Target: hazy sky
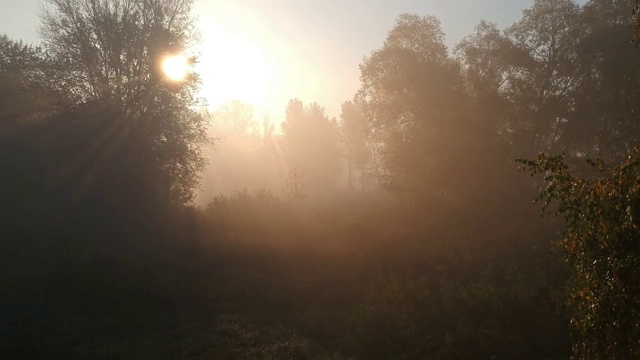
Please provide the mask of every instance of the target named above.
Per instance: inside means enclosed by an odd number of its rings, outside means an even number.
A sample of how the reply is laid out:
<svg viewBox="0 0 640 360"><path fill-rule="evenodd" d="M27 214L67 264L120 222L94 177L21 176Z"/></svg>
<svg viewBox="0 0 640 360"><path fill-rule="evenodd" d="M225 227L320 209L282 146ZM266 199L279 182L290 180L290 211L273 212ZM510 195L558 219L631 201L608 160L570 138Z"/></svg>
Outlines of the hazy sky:
<svg viewBox="0 0 640 360"><path fill-rule="evenodd" d="M273 120L280 120L287 100L295 96L306 102L315 101L326 107L331 116L338 116L341 102L351 98L359 86L359 64L364 56L380 46L398 15L405 12L437 16L441 21L450 47L472 31L474 26L482 19L498 23L500 27L508 26L519 18L522 10L531 6L534 0L238 0L230 1L196 0L195 9L203 28L203 45L201 50L204 86L203 95L213 103L224 100L228 97L240 97L257 103L259 112L270 112ZM41 0L0 0L0 30L12 38L37 42L37 18L36 11Z"/></svg>

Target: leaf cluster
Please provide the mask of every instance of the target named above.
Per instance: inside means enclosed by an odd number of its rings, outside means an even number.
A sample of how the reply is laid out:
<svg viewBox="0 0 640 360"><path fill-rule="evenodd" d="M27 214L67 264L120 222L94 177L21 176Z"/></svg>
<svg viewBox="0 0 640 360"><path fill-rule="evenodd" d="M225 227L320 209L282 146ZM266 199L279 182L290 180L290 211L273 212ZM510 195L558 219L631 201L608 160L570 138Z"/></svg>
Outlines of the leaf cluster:
<svg viewBox="0 0 640 360"><path fill-rule="evenodd" d="M600 160L588 160L589 165L599 170L600 176L593 178L574 177L563 156L547 156L541 153L537 160L518 160L522 169L531 175L542 174L547 185L535 200L543 203L543 211L563 218L566 225L563 239L554 245L573 272L568 304L573 311L571 323L574 339L574 354L577 358L594 359L631 359L640 356L640 260L640 153L637 148L625 163L617 167L609 168Z"/></svg>

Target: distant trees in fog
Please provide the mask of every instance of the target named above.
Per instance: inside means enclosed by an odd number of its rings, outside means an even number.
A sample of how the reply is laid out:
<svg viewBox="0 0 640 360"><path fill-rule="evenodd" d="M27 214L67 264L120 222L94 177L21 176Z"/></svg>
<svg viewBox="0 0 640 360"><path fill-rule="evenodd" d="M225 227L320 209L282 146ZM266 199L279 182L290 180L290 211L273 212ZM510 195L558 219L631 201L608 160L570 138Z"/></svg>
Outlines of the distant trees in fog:
<svg viewBox="0 0 640 360"><path fill-rule="evenodd" d="M324 108L315 103L306 105L297 99L289 100L285 113L285 120L282 125L284 150L286 155L286 160L291 168L304 175L309 187L320 194L333 191L336 185L337 178L341 171L340 164L337 123L335 119L330 119L326 114Z"/></svg>

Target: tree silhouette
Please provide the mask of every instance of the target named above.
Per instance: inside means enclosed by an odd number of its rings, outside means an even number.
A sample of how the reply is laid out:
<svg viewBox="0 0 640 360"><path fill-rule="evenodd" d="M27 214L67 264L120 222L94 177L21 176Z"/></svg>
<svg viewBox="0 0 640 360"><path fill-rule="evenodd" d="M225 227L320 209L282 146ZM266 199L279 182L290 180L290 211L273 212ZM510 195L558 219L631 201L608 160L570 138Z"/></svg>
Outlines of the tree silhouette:
<svg viewBox="0 0 640 360"><path fill-rule="evenodd" d="M291 167L303 174L309 186L309 190L317 195L333 190L336 184L337 176L340 172L337 127L336 119L329 119L325 113L324 108L314 103L305 106L298 98L289 101L286 111L286 118L282 125L283 134L287 158Z"/></svg>
<svg viewBox="0 0 640 360"><path fill-rule="evenodd" d="M214 112L213 117L218 126L231 136L240 137L248 134L249 130L251 130L252 125L256 125L254 121L254 116L255 108L250 104L241 102L240 100L233 100L228 103L223 104Z"/></svg>
<svg viewBox="0 0 640 360"><path fill-rule="evenodd" d="M497 138L491 131L495 126L476 114L462 75L460 64L448 54L444 41L444 35L436 18L411 15L401 15L381 48L373 52L361 65L362 85L359 95L365 102L364 109L370 124L370 130L382 145L380 150L386 185L418 202L434 204L463 196L461 191L469 188L465 182L466 174L490 174L484 171L474 171L476 165L485 164L487 153ZM458 166L463 163L467 166Z"/></svg>
<svg viewBox="0 0 640 360"><path fill-rule="evenodd" d="M619 163L629 156L640 139L640 131L635 114L639 111L637 86L640 76L637 63L640 58L640 53L628 40L627 34L631 32L632 21L627 4L622 1L610 2L595 0L586 4L581 15L583 31L577 50L577 57L575 61L580 81L574 92L574 113L565 126L565 142L574 151L587 156L602 158L611 163Z"/></svg>
<svg viewBox="0 0 640 360"><path fill-rule="evenodd" d="M521 19L504 32L520 55L513 59L517 69L514 76L509 80L507 87L507 95L516 105L516 111L509 121L509 129L519 147L529 154L547 150L558 151L559 141L571 109L571 95L578 83L576 69L574 65L576 44L579 39L578 19L579 6L570 0L536 0L531 8L525 10Z"/></svg>
<svg viewBox="0 0 640 360"><path fill-rule="evenodd" d="M364 190L369 171L368 167L372 157L372 153L369 148L369 141L368 122L361 109L353 101L348 101L342 104L339 127L341 139L341 144L343 155L346 159L348 164L348 188L351 188L352 184L354 167L359 172L360 176L359 180L362 190Z"/></svg>
<svg viewBox="0 0 640 360"><path fill-rule="evenodd" d="M206 141L206 119L195 111L198 79L194 73L182 82L173 83L161 73L160 63L168 54L185 51L195 37L190 11L192 0L138 0L134 1L116 0L48 0L43 7L41 33L46 51L58 62L62 64L59 88L65 88L73 103L80 107L87 103L97 111L101 108L119 116L103 120L111 123L118 136L103 138L114 142L100 145L102 148L127 147L140 163L131 163L136 167L154 169L146 181L159 181L171 202L186 203L192 199L192 190L197 184L199 172L203 169L204 161L199 149Z"/></svg>

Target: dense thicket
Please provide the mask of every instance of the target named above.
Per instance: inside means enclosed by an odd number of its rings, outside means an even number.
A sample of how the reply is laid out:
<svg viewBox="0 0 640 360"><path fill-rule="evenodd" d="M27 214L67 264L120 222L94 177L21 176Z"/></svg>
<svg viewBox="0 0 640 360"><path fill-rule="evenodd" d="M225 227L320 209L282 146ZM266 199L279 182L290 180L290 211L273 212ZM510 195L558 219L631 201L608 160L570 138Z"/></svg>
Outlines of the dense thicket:
<svg viewBox="0 0 640 360"><path fill-rule="evenodd" d="M638 322L640 318L640 278L638 272L640 257L638 242L639 179L638 168L640 161L637 149L629 159L616 168L609 169L600 161L588 160L589 164L600 171L600 175L592 177L576 177L564 162L563 156L552 157L540 155L537 160L519 160L531 174L543 173L548 184L537 199L544 202L543 210L554 211L555 215L562 217L566 223L564 238L556 244L564 261L570 266L572 273L568 303L572 311L571 326L574 338L573 352L576 358L600 359L609 358L624 359L640 357L640 347Z"/></svg>
<svg viewBox="0 0 640 360"><path fill-rule="evenodd" d="M0 36L0 328L4 329L0 349L15 358L294 359L405 359L532 358L630 359L638 356L638 170L638 69L639 54L632 42L634 20L631 1L590 0L582 7L569 0L537 0L515 24L504 29L483 21L453 49L448 48L438 18L402 14L379 49L374 50L361 62L361 90L342 105L340 120L330 118L321 105L290 100L280 135L267 117L260 131L250 106L236 101L210 115L196 111L197 74L179 83L167 81L157 67L163 56L186 48L193 39L189 0L49 0L42 15L43 47L34 47ZM203 169L208 119L222 149L211 157L216 175L252 188L264 180L281 188L274 190L254 189L217 195L204 207L193 207L194 190ZM518 174L515 158L531 158L542 152L560 155L520 161L534 174L544 173L546 182ZM558 218L540 218L531 200L538 198L557 209ZM249 177L229 169L239 160L248 164ZM560 255L548 254L553 242Z"/></svg>

